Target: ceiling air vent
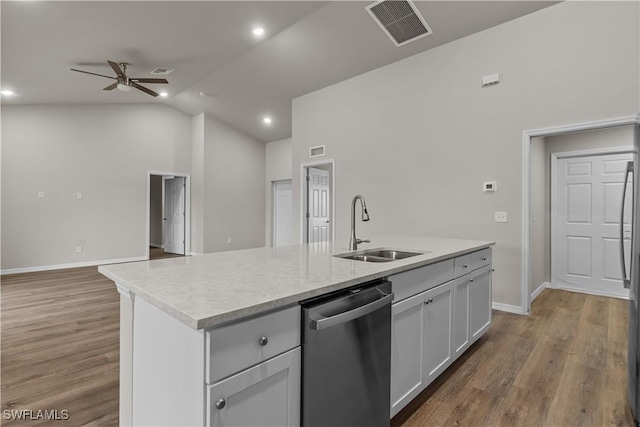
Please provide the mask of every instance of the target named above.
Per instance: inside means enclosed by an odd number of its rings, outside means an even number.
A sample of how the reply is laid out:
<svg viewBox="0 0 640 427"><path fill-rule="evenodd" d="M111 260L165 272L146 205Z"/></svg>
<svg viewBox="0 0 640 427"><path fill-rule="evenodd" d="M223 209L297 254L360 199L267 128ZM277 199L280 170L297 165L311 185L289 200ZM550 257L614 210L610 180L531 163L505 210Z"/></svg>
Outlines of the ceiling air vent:
<svg viewBox="0 0 640 427"><path fill-rule="evenodd" d="M170 68L156 68L149 74L156 75L167 75L174 71L174 69Z"/></svg>
<svg viewBox="0 0 640 427"><path fill-rule="evenodd" d="M380 0L366 7L367 10L374 19L391 39L396 46L400 46L428 35L432 34L432 31L413 3L409 1Z"/></svg>

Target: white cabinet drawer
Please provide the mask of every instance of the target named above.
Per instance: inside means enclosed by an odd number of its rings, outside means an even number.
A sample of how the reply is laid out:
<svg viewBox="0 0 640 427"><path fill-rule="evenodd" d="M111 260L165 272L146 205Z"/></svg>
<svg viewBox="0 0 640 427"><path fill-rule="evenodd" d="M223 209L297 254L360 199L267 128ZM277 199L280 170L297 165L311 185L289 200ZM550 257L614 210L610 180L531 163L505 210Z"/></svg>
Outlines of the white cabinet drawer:
<svg viewBox="0 0 640 427"><path fill-rule="evenodd" d="M475 252L471 254L472 258L472 263L474 266L474 270L490 264L492 263L492 248L487 248L482 250Z"/></svg>
<svg viewBox="0 0 640 427"><path fill-rule="evenodd" d="M453 276L454 260L450 259L433 264L406 271L389 277L392 284L392 290L394 294L394 303L427 290L451 280Z"/></svg>
<svg viewBox="0 0 640 427"><path fill-rule="evenodd" d="M206 331L206 377L209 384L254 365L300 345L301 310L299 306L293 307L230 325Z"/></svg>
<svg viewBox="0 0 640 427"><path fill-rule="evenodd" d="M491 252L491 248L487 248L482 250L478 251L455 258L454 273L455 278L459 277L484 266L491 264L492 260Z"/></svg>
<svg viewBox="0 0 640 427"><path fill-rule="evenodd" d="M472 254L468 254L455 258L454 271L454 277L459 277L468 273L472 270Z"/></svg>

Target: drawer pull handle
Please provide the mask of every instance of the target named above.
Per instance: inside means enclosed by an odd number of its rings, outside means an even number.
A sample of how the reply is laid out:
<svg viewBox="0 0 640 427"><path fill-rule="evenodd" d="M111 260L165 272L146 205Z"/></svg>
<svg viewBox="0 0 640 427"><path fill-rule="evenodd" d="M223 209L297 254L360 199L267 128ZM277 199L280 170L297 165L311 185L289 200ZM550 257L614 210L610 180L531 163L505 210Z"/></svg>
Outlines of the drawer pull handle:
<svg viewBox="0 0 640 427"><path fill-rule="evenodd" d="M482 261L487 261L487 259L488 258L484 257L483 256Z"/></svg>
<svg viewBox="0 0 640 427"><path fill-rule="evenodd" d="M463 268L467 268L468 266L469 265L465 264L464 263Z"/></svg>
<svg viewBox="0 0 640 427"><path fill-rule="evenodd" d="M268 342L268 338L265 336L261 336L259 340L259 344L262 346L266 346Z"/></svg>
<svg viewBox="0 0 640 427"><path fill-rule="evenodd" d="M471 279L470 282L473 283L474 281L475 280Z"/></svg>
<svg viewBox="0 0 640 427"><path fill-rule="evenodd" d="M424 301L425 304L427 305L433 302L433 299L431 298L429 299Z"/></svg>
<svg viewBox="0 0 640 427"><path fill-rule="evenodd" d="M226 400L223 398L219 398L215 403L215 407L219 410L223 409L226 405Z"/></svg>

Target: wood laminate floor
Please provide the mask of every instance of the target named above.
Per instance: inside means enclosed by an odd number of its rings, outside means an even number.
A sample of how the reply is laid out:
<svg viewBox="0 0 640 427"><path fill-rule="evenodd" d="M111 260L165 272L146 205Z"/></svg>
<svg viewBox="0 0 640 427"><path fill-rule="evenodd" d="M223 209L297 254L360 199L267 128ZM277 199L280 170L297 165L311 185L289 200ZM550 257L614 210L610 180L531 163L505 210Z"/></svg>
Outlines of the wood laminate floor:
<svg viewBox="0 0 640 427"><path fill-rule="evenodd" d="M627 301L546 289L533 304L532 315L528 317L494 311L494 321L490 331L412 403L392 420L393 427L452 426L632 426L633 422L626 400ZM5 276L1 277L1 401L3 426L65 425L117 426L118 422L119 297L112 282L98 273L96 267L82 268ZM4 419L4 410L68 410L69 419L65 421L9 421Z"/></svg>
<svg viewBox="0 0 640 427"><path fill-rule="evenodd" d="M1 308L1 399L2 426L69 425L118 426L119 344L119 295L112 281L98 273L97 267L81 268L2 276L0 288ZM28 420L6 420L6 410L31 410L33 418L38 418L38 410L58 411L58 418L64 417L63 411L68 411L68 421Z"/></svg>
<svg viewBox="0 0 640 427"><path fill-rule="evenodd" d="M155 247L150 247L149 250L149 260L178 257L182 257L184 255L181 255L165 252L164 249Z"/></svg>

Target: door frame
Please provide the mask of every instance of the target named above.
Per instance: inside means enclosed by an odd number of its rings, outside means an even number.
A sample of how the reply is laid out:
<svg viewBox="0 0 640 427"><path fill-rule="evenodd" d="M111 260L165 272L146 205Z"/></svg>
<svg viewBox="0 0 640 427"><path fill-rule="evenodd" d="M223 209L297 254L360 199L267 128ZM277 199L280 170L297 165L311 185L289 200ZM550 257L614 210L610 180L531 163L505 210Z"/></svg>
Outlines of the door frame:
<svg viewBox="0 0 640 427"><path fill-rule="evenodd" d="M191 255L191 247L190 236L191 232L190 215L191 208L190 187L190 175L185 173L156 171L148 170L147 173L147 186L146 209L146 243L145 247L146 259L149 260L150 232L150 205L151 183L151 175L158 175L163 177L181 177L185 178L185 256ZM163 211L164 209L164 178L163 180Z"/></svg>
<svg viewBox="0 0 640 427"><path fill-rule="evenodd" d="M331 241L334 242L336 229L335 216L335 159L326 159L322 160L300 163L300 195L301 193L299 210L300 226L300 243L304 245L306 234L305 228L307 224L307 220L305 216L305 207L308 199L306 180L306 170L310 167L315 167L325 165L331 165L331 180L329 188L330 188L331 212Z"/></svg>
<svg viewBox="0 0 640 427"><path fill-rule="evenodd" d="M522 138L522 232L521 260L522 264L521 275L521 301L520 314L529 315L531 311L531 292L529 285L531 275L530 256L530 246L531 242L530 233L531 203L531 171L530 160L532 139L539 137L547 137L583 131L604 129L608 128L632 125L640 126L640 113L636 115L589 122L523 131Z"/></svg>
<svg viewBox="0 0 640 427"><path fill-rule="evenodd" d="M637 150L633 147L611 147L607 148L601 148L563 152L551 153L551 160L550 171L551 175L550 186L551 184L550 194L551 198L550 203L550 230L551 234L550 239L551 261L551 279L550 283L552 288L556 289L557 287L553 280L556 276L557 262L554 257L554 247L556 247L558 237L558 217L555 210L558 205L557 196L558 198L557 179L557 164L558 160L563 159L581 157L596 157L605 155L624 154L637 154ZM603 295L613 298L621 298L614 295ZM594 295L601 295L603 294L588 292Z"/></svg>

